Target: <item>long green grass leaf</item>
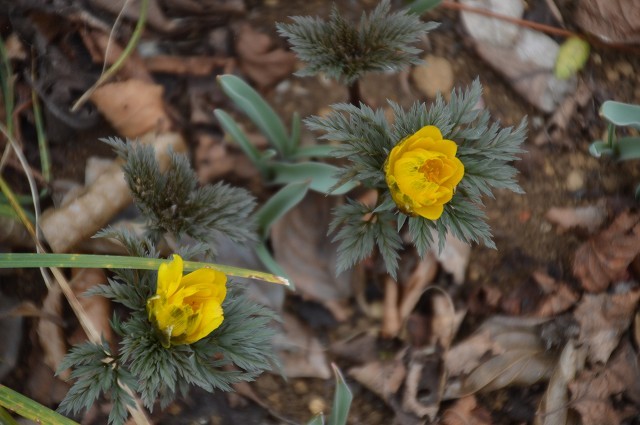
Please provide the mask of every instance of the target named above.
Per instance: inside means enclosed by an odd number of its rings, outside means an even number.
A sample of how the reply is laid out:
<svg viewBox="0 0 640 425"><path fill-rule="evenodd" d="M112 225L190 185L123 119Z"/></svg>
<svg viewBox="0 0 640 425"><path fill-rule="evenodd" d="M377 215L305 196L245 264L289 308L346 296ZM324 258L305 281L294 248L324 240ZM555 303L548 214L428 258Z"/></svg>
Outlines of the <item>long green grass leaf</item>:
<svg viewBox="0 0 640 425"><path fill-rule="evenodd" d="M241 79L232 75L223 75L218 77L218 81L226 95L230 97L235 104L244 112L267 137L273 145L283 156L287 157L291 152L290 140L283 123L278 115L257 92Z"/></svg>
<svg viewBox="0 0 640 425"><path fill-rule="evenodd" d="M19 393L3 385L0 385L0 405L10 410L27 419L29 419L39 424L56 425L79 425L77 422L73 421Z"/></svg>
<svg viewBox="0 0 640 425"><path fill-rule="evenodd" d="M88 268L125 269L157 270L162 263L169 260L151 258L80 254L44 254L22 253L0 253L0 268L28 268L51 267ZM255 279L289 286L288 279L268 273L236 267L204 262L184 261L184 271L192 271L202 268L212 268L230 276Z"/></svg>

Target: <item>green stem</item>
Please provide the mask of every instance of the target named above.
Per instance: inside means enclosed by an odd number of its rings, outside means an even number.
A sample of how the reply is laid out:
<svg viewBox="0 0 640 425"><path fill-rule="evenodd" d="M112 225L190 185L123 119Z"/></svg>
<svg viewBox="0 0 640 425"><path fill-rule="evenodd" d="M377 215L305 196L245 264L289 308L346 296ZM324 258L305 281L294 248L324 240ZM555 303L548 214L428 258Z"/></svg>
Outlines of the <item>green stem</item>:
<svg viewBox="0 0 640 425"><path fill-rule="evenodd" d="M78 99L71 109L72 112L76 112L88 100L95 90L112 77L124 64L136 47L141 37L147 18L148 6L149 0L142 0L140 7L140 11L139 18L131 38L122 53L106 72L101 75L97 82Z"/></svg>

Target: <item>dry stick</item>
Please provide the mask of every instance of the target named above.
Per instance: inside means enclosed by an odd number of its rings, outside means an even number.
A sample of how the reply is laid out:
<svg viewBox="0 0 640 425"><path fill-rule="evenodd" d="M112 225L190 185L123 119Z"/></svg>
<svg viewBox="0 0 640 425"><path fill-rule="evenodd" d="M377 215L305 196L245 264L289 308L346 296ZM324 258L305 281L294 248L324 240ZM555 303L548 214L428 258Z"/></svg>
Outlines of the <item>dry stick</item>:
<svg viewBox="0 0 640 425"><path fill-rule="evenodd" d="M67 280L58 268L54 267L50 267L49 269L57 281L62 291L79 321L89 340L94 344L101 345L102 342L100 334L93 324L88 318L88 314L73 292ZM38 233L14 198L10 196L10 191L3 178L0 175L0 189L8 195L7 198L36 243L37 252L44 253L46 251L40 241ZM29 168L23 154L18 148L15 141L7 132L5 127L0 124L0 130L5 136L22 164L29 183L34 200L36 217L36 224L38 219L39 204L33 178L29 172ZM134 401L134 406L127 405L128 410L137 425L152 425L143 409L138 399L130 388L125 384L119 381L119 384L124 391L131 396ZM46 283L47 275L43 275Z"/></svg>
<svg viewBox="0 0 640 425"><path fill-rule="evenodd" d="M140 8L140 12L138 20L132 36L127 45L122 53L109 69L103 73L96 83L81 96L71 109L71 112L75 112L86 103L86 102L95 91L99 87L107 81L122 67L137 45L143 31L146 22L149 0L142 0ZM126 1L123 9L127 6Z"/></svg>

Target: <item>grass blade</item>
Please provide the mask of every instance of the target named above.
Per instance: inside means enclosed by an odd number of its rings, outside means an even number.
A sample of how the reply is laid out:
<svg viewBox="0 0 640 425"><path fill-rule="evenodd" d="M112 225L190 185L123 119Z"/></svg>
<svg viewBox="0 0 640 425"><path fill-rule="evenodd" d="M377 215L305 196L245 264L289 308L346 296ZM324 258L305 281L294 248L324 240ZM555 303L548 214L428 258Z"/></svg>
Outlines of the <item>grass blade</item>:
<svg viewBox="0 0 640 425"><path fill-rule="evenodd" d="M0 405L12 411L25 418L40 424L57 425L79 425L77 422L73 421L17 392L3 385L0 385Z"/></svg>
<svg viewBox="0 0 640 425"><path fill-rule="evenodd" d="M157 270L162 263L169 260L161 259L136 257L80 254L45 254L23 253L0 253L0 268L37 268L41 267L78 268L132 269L149 270ZM202 268L210 268L220 271L229 276L255 279L278 284L289 285L287 279L268 273L236 267L204 262L184 261L184 271L192 271Z"/></svg>
<svg viewBox="0 0 640 425"><path fill-rule="evenodd" d="M283 123L278 115L254 89L238 77L231 75L223 75L218 77L218 81L226 95L246 114L267 137L278 151L285 157L291 153L291 146L289 146L289 138Z"/></svg>

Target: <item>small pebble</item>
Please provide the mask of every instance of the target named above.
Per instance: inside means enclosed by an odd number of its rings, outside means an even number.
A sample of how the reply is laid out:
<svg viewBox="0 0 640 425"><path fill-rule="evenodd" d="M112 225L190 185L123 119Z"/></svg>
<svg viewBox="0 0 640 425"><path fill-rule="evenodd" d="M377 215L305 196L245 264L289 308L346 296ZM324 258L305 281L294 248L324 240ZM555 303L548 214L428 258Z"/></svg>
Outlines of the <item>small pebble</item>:
<svg viewBox="0 0 640 425"><path fill-rule="evenodd" d="M572 170L567 177L566 182L566 186L568 190L572 192L577 191L583 188L584 184L584 177L582 172L578 170Z"/></svg>
<svg viewBox="0 0 640 425"><path fill-rule="evenodd" d="M326 411L327 407L326 403L323 398L318 396L313 396L309 402L308 407L309 411L314 415L316 415L322 413Z"/></svg>
<svg viewBox="0 0 640 425"><path fill-rule="evenodd" d="M308 385L303 381L299 380L294 382L293 387L294 392L299 395L307 394L309 391Z"/></svg>

